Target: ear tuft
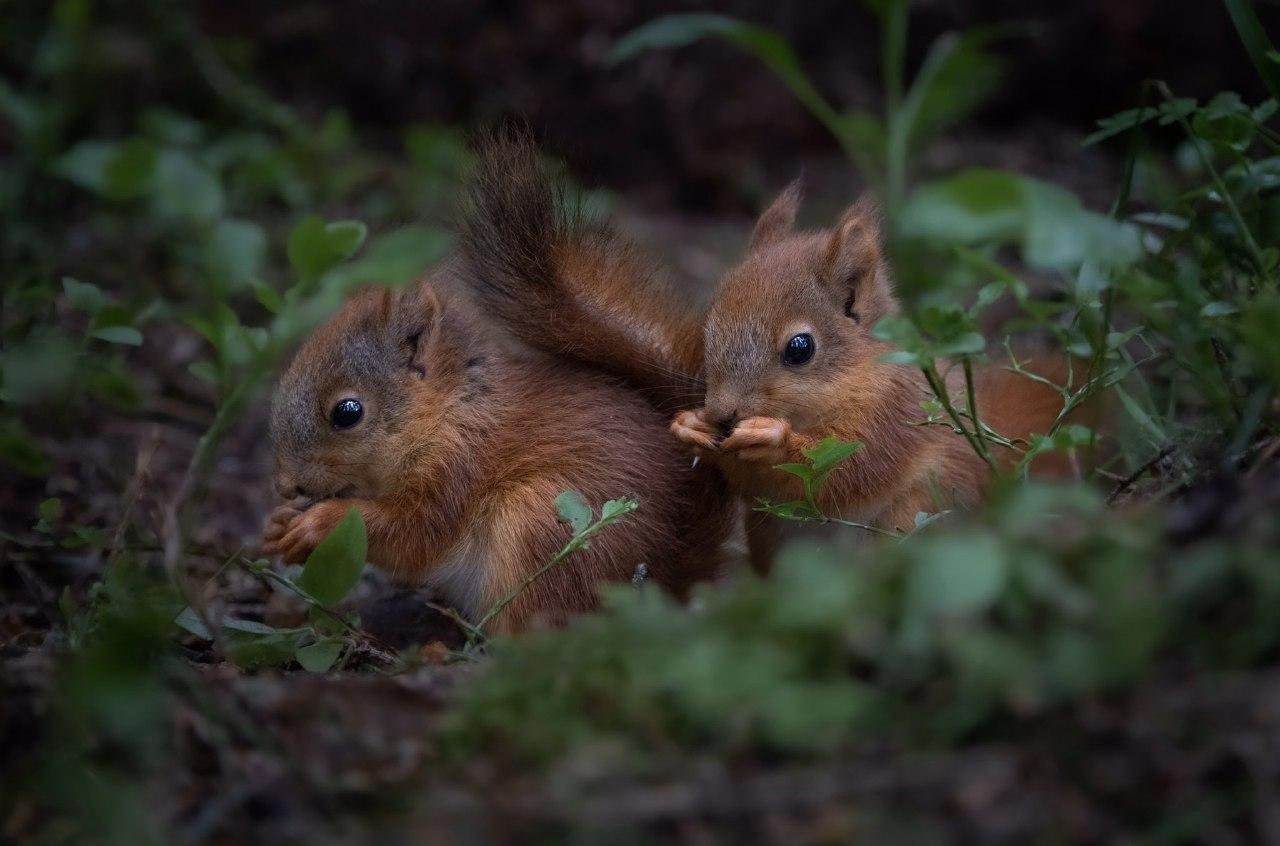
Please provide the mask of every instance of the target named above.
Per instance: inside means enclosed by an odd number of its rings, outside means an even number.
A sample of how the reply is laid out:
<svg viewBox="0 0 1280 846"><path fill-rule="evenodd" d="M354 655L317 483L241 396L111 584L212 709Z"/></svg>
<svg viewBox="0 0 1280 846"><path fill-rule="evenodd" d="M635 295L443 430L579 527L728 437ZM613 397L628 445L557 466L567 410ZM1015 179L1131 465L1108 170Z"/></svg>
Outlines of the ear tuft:
<svg viewBox="0 0 1280 846"><path fill-rule="evenodd" d="M424 279L409 285L394 294L388 289L391 305L391 318L388 322L391 344L401 351L406 366L420 377L426 375L426 359L428 344L439 322L443 307L439 296L429 281Z"/></svg>
<svg viewBox="0 0 1280 846"><path fill-rule="evenodd" d="M875 266L881 258L880 212L877 204L871 194L864 194L859 200L843 212L831 235L826 256L828 268L836 281L841 281L850 275Z"/></svg>
<svg viewBox="0 0 1280 846"><path fill-rule="evenodd" d="M803 190L803 177L797 177L779 194L759 217L753 231L748 249L753 251L784 237L792 230L802 200Z"/></svg>
<svg viewBox="0 0 1280 846"><path fill-rule="evenodd" d="M871 194L865 194L844 212L831 232L825 256L825 276L843 303L845 315L860 322L864 310L883 310L892 299L882 253L880 215L878 206Z"/></svg>

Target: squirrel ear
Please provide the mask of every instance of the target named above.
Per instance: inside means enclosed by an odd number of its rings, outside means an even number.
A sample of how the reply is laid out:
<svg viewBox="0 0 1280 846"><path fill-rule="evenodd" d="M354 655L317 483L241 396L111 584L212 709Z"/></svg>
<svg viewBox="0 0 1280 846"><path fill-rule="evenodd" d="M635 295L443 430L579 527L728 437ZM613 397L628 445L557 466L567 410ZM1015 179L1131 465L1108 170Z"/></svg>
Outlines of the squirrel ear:
<svg viewBox="0 0 1280 846"><path fill-rule="evenodd" d="M825 256L825 277L842 301L845 315L859 322L868 311L878 317L893 309L894 297L882 253L879 210L873 196L865 194L844 212L831 233Z"/></svg>
<svg viewBox="0 0 1280 846"><path fill-rule="evenodd" d="M390 341L402 353L404 365L420 377L427 375L426 360L429 343L439 322L443 307L440 298L428 280L422 280L406 287L393 295L388 326L391 334Z"/></svg>
<svg viewBox="0 0 1280 846"><path fill-rule="evenodd" d="M798 177L785 188L759 217L753 231L748 249L753 251L779 239L791 231L801 202L803 189L802 177Z"/></svg>

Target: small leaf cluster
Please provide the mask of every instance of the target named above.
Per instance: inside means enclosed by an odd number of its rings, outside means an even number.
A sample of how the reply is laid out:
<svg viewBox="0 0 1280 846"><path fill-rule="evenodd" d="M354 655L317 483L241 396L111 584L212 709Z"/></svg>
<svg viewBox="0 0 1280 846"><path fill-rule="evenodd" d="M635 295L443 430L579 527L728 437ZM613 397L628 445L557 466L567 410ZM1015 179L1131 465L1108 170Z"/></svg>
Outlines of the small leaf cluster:
<svg viewBox="0 0 1280 846"><path fill-rule="evenodd" d="M818 498L823 486L834 469L861 449L863 444L856 442L846 442L829 435L815 446L804 449L802 454L806 459L806 463L783 463L774 467L799 479L803 487L803 499L784 503L772 503L762 500L757 510L785 519L802 521L825 519L818 503Z"/></svg>
<svg viewBox="0 0 1280 846"><path fill-rule="evenodd" d="M229 656L242 669L283 666L295 661L309 672L323 673L338 665L352 650L351 634L357 630L358 619L341 616L335 609L357 584L366 562L367 546L366 528L359 510L353 507L312 552L296 578L277 572L265 561L247 562L247 566L279 588L301 598L308 606L307 625L287 628L276 628L255 620L225 617L212 627L190 605L179 612L173 621L189 633L206 640L214 640L215 632L222 638Z"/></svg>

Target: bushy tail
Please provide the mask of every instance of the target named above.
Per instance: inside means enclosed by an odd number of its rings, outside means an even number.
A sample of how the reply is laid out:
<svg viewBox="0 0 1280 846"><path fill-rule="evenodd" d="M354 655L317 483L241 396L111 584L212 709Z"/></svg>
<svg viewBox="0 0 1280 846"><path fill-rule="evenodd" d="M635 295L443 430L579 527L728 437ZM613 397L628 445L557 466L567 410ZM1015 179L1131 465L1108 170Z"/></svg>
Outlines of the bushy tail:
<svg viewBox="0 0 1280 846"><path fill-rule="evenodd" d="M1032 434L1046 434L1057 420L1064 407L1065 401L1061 393L1053 387L1021 373L1012 372L1004 366L998 365L986 368L975 385L978 395L979 412L984 422L1003 435L1017 441L1027 441ZM1020 368L1059 386L1065 386L1074 378L1077 388L1087 368L1087 362L1069 362L1064 353L1038 352L1018 355ZM1082 469L1081 463L1090 464L1090 456L1077 456L1073 459L1060 453L1051 453L1037 458L1031 465L1032 473L1041 476L1062 476L1073 475ZM1099 399L1085 403L1068 416L1065 423L1081 423L1095 430L1099 428L1104 402Z"/></svg>
<svg viewBox="0 0 1280 846"><path fill-rule="evenodd" d="M509 131L484 138L478 148L478 160L468 189L460 232L464 277L481 302L521 341L558 356L570 358L621 377L666 411L698 404L702 396L702 317L657 281L653 268L631 244L603 225L587 223L541 162L536 146L525 136Z"/></svg>

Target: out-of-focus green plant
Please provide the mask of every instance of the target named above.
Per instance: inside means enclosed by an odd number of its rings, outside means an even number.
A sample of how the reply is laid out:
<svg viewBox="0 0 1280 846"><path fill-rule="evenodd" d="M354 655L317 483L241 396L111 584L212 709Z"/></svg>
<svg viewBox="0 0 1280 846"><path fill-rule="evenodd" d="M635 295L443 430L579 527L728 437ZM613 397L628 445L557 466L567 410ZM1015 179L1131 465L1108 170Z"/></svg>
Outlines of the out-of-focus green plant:
<svg viewBox="0 0 1280 846"><path fill-rule="evenodd" d="M947 34L932 44L910 87L904 87L908 3L904 0L878 0L867 3L880 18L884 104L882 116L868 111L842 111L827 100L801 68L800 59L783 37L774 30L714 14L694 13L670 15L644 25L620 40L611 54L614 62L626 61L647 50L680 46L708 37L721 37L756 56L784 81L806 108L827 127L867 180L877 187L884 200L886 216L892 225L907 195L911 153L972 112L997 86L1004 63L987 49L992 42L1011 33L1006 29L981 29Z"/></svg>
<svg viewBox="0 0 1280 846"><path fill-rule="evenodd" d="M1081 487L1053 487L1032 483L1005 488L983 517L963 522L943 521L900 541L860 547L856 567L833 545L792 547L770 581L744 580L699 592L692 613L654 592L617 589L606 612L579 621L564 631L535 634L501 644L447 719L445 748L464 758L479 754L514 763L552 762L571 750L621 745L642 761L679 751L730 756L754 752L804 758L839 756L860 740L924 747L950 744L1122 685L1135 684L1152 671L1156 657L1175 656L1209 672L1256 660L1280 644L1280 620L1272 610L1280 585L1270 572L1280 563L1269 532L1232 545L1212 542L1172 550L1163 544L1150 517L1106 518L1102 497ZM1236 641L1208 638L1193 624L1222 602L1232 603Z"/></svg>

